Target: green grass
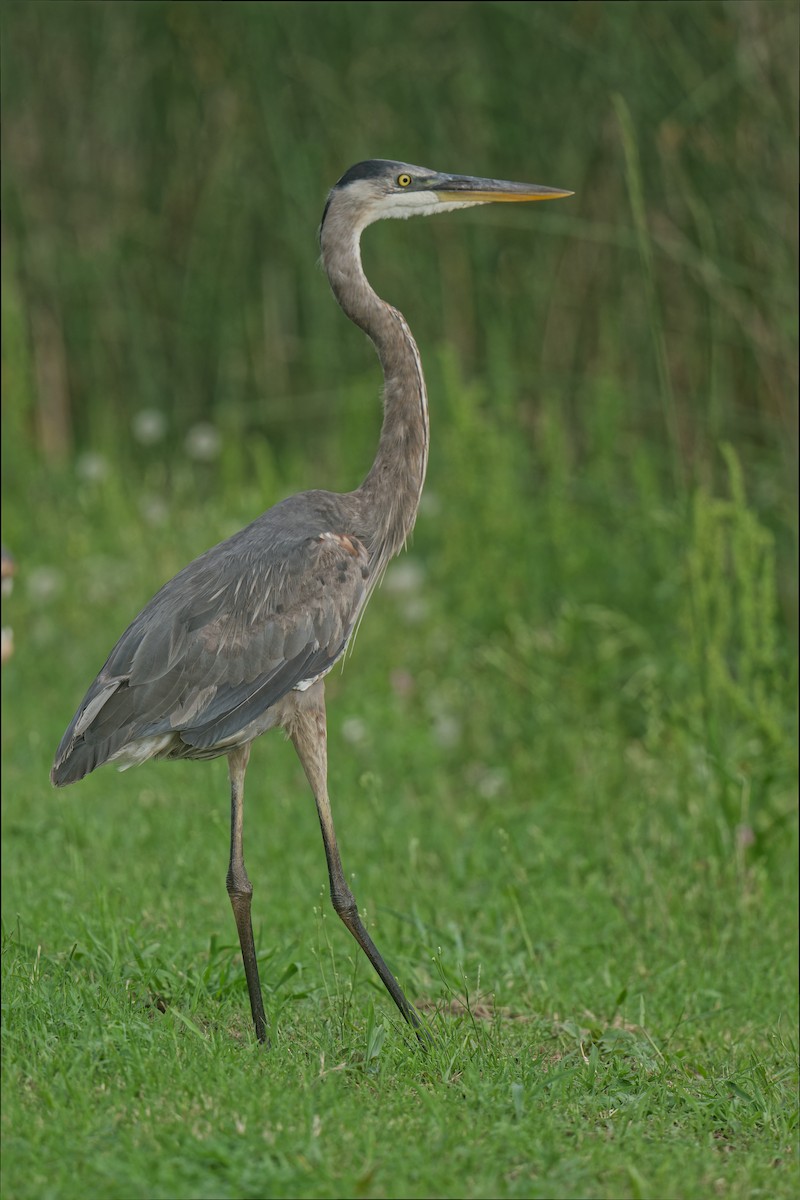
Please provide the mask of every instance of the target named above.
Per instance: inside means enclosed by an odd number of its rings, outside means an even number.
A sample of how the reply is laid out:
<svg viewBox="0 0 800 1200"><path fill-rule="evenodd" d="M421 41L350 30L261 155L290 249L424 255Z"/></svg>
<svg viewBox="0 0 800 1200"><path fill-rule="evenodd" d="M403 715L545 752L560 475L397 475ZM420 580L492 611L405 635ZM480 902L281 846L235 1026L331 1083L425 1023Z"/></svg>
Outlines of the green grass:
<svg viewBox="0 0 800 1200"><path fill-rule="evenodd" d="M644 464L616 462L616 490L606 487L607 459L591 459L579 480L559 479L556 428L534 464L546 483L524 497L518 442L457 388L438 396L440 435L430 482L438 513L421 516L410 563L401 559L372 603L346 670L330 678L331 786L346 869L377 943L435 1033L432 1051L421 1054L328 904L324 860L312 800L290 746L274 735L256 744L249 773L246 849L273 1046L255 1044L225 885L228 811L224 764L153 764L121 775L105 769L64 793L49 789L48 764L66 719L117 632L165 575L260 505L255 489L240 489L237 506L190 504L199 468L176 472L172 499L182 527L143 524L135 486L116 475L91 483L43 472L31 479L41 504L14 519L29 535L23 577L12 598L18 650L4 672L4 1197L489 1196L780 1197L796 1192L796 829L788 650L775 610L773 540L747 502L731 451L727 494L671 504L646 492ZM471 479L454 467L478 445L504 465L492 500L478 505ZM506 521L505 551L492 548L515 491L519 523Z"/></svg>

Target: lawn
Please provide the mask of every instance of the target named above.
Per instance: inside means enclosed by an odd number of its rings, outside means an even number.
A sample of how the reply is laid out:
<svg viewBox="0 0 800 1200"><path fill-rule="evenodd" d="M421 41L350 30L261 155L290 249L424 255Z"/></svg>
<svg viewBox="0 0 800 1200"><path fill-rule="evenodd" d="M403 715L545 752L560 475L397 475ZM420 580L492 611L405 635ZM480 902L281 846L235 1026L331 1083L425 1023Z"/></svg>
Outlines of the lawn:
<svg viewBox="0 0 800 1200"><path fill-rule="evenodd" d="M187 503L197 469L188 465L172 496L182 527L142 522L135 489L116 475L88 481L42 474L35 482L42 504L19 519L29 533L24 575L9 602L18 648L3 673L4 851L4 1195L8 1197L483 1196L789 1196L796 1191L796 833L787 658L774 608L774 542L737 490L734 458L728 496L696 495L691 506L641 502L618 510L616 494L594 489L591 463L580 484L548 485L527 498L504 576L480 569L473 547L491 544L499 509L487 502L460 539L458 503L471 484L447 465L484 438L478 409L442 432L441 458L411 551L389 570L345 667L329 678L331 789L346 869L376 942L430 1026L434 1045L422 1053L327 902L325 865L312 800L290 746L274 734L257 743L250 767L245 845L273 1045L255 1043L225 882L228 812L225 764L153 764L118 775L109 767L63 793L50 789L47 769L65 723L114 636L164 576L242 517L216 502ZM727 586L723 563L732 562L740 587ZM556 553L565 526L572 530L565 556ZM606 530L615 529L614 556L606 554ZM512 470L496 491L517 487ZM48 513L70 513L57 528Z"/></svg>

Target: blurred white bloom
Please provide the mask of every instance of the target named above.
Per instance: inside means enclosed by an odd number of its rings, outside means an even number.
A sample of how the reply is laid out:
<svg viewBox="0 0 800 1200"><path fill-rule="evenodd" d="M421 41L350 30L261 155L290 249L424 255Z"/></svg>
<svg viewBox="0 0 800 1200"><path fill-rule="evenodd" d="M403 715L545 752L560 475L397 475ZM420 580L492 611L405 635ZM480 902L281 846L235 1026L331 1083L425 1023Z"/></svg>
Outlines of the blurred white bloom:
<svg viewBox="0 0 800 1200"><path fill-rule="evenodd" d="M155 409L143 409L134 415L132 422L132 430L134 438L142 445L152 445L162 440L167 432L167 422L163 413Z"/></svg>
<svg viewBox="0 0 800 1200"><path fill-rule="evenodd" d="M467 773L468 781L482 798L489 800L496 798L506 787L506 772L500 768L492 768L483 763L477 762L470 764Z"/></svg>
<svg viewBox="0 0 800 1200"><path fill-rule="evenodd" d="M388 570L384 587L401 601L400 614L407 623L414 624L422 622L428 614L428 602L422 594L425 581L425 570L421 563L415 559L409 557L393 564Z"/></svg>
<svg viewBox="0 0 800 1200"><path fill-rule="evenodd" d="M425 575L422 565L416 560L409 556L399 561L394 562L388 569L384 584L385 589L395 595L403 595L419 591L423 586Z"/></svg>
<svg viewBox="0 0 800 1200"><path fill-rule="evenodd" d="M76 472L79 478L88 483L100 482L107 478L109 471L109 465L107 459L102 455L92 452L86 452L78 457L76 461Z"/></svg>
<svg viewBox="0 0 800 1200"><path fill-rule="evenodd" d="M440 713L435 719L433 725L433 736L438 745L444 748L453 748L461 741L462 733L461 723L452 714Z"/></svg>
<svg viewBox="0 0 800 1200"><path fill-rule="evenodd" d="M346 719L342 724L341 733L344 740L351 745L358 745L364 743L367 737L367 727L364 721L358 717L352 717Z"/></svg>
<svg viewBox="0 0 800 1200"><path fill-rule="evenodd" d="M186 435L185 444L185 450L189 457L197 461L210 462L217 458L221 452L222 442L221 436L216 427L206 422L201 422L191 427Z"/></svg>
<svg viewBox="0 0 800 1200"><path fill-rule="evenodd" d="M27 589L33 600L40 602L46 602L53 598L60 590L63 584L63 575L58 569L46 566L35 568L27 575Z"/></svg>
<svg viewBox="0 0 800 1200"><path fill-rule="evenodd" d="M405 621L410 624L418 624L425 620L429 611L429 606L427 600L421 597L410 597L403 605L401 609L401 614Z"/></svg>
<svg viewBox="0 0 800 1200"><path fill-rule="evenodd" d="M139 503L139 509L143 518L149 525L156 526L165 523L169 515L169 509L167 504L160 496L153 494L141 496Z"/></svg>
<svg viewBox="0 0 800 1200"><path fill-rule="evenodd" d="M437 494L429 489L422 493L419 510L421 515L435 517L441 512L441 502Z"/></svg>

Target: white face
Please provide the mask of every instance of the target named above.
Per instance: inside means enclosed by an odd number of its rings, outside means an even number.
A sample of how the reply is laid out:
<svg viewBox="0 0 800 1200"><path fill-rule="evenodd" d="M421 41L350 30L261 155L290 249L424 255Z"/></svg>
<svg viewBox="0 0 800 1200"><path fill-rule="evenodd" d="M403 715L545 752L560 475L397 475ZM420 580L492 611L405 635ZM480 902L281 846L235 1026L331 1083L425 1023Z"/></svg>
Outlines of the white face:
<svg viewBox="0 0 800 1200"><path fill-rule="evenodd" d="M355 180L340 192L341 199L360 213L358 223L361 229L380 219L395 218L404 219L417 215L429 215L470 207L489 202L488 200L440 198L435 191L402 190L398 188L387 192L387 185L383 180Z"/></svg>

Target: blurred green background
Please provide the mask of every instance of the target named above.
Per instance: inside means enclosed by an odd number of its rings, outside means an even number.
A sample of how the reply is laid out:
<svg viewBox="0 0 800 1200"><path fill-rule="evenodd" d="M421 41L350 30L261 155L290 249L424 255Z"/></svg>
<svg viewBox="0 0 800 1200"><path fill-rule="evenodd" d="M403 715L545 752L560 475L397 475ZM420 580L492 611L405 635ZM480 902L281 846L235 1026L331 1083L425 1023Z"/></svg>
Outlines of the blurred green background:
<svg viewBox="0 0 800 1200"><path fill-rule="evenodd" d="M487 3L318 4L154 3L3 3L4 454L12 467L28 454L55 462L91 448L137 471L159 454L172 464L187 426L208 419L228 438L249 440L240 467L247 474L259 452L316 459L346 483L362 468L375 434L361 405L347 402L355 380L377 386L370 349L342 320L315 268L315 233L327 190L349 164L366 157L391 157L464 172L525 179L575 189L573 201L541 211L483 211L443 222L377 228L366 239L366 263L378 289L407 312L436 384L432 353L445 344L465 377L484 381L489 405L513 404L521 435L534 442L541 410L550 398L562 412L571 455L589 453L609 402L617 436L650 439L683 481L709 476L721 438L734 442L757 476L758 503L780 510L795 419L796 366L797 6L792 3ZM130 440L131 420L141 408L163 412L171 436L155 449Z"/></svg>

